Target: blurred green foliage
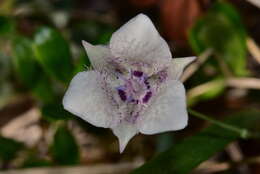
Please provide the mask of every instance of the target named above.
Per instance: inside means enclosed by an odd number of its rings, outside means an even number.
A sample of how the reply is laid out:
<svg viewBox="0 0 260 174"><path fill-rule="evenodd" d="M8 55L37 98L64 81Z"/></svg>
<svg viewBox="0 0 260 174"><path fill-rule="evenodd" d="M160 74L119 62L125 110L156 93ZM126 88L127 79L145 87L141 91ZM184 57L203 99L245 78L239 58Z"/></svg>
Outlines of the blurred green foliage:
<svg viewBox="0 0 260 174"><path fill-rule="evenodd" d="M9 161L13 159L17 154L17 152L23 148L24 146L23 144L14 140L0 136L0 159L4 161Z"/></svg>
<svg viewBox="0 0 260 174"><path fill-rule="evenodd" d="M86 70L87 69L91 67L91 63L88 58L85 52L86 51L82 51L80 54L79 58L78 59L77 64L75 68L75 73L81 72Z"/></svg>
<svg viewBox="0 0 260 174"><path fill-rule="evenodd" d="M34 88L34 87L39 79L39 75L40 77L42 75L41 68L35 59L32 49L32 41L25 37L19 36L18 36L14 38L12 42L13 64L15 68L16 73L23 84L27 86L29 88Z"/></svg>
<svg viewBox="0 0 260 174"><path fill-rule="evenodd" d="M69 130L64 124L60 124L54 136L54 139L52 144L50 148L50 151L53 159L55 163L62 165L71 165L78 164L80 159L80 156L78 146L74 137Z"/></svg>
<svg viewBox="0 0 260 174"><path fill-rule="evenodd" d="M39 78L33 89L31 89L31 91L33 94L40 102L45 103L53 103L57 98L53 88L49 78L44 74L40 74L38 78Z"/></svg>
<svg viewBox="0 0 260 174"><path fill-rule="evenodd" d="M112 34L115 30L113 27L106 25L96 21L90 20L88 21L82 21L74 26L73 25L74 31L72 34L74 40L78 42L81 42L82 40L86 40L91 43L94 44L107 44Z"/></svg>
<svg viewBox="0 0 260 174"><path fill-rule="evenodd" d="M55 122L61 120L69 120L73 118L74 116L72 114L65 110L64 109L62 105L58 103L54 104L53 103L51 104L47 104L42 107L42 113L43 119L44 119L51 122Z"/></svg>
<svg viewBox="0 0 260 174"><path fill-rule="evenodd" d="M6 104L13 95L13 91L14 92L10 81L9 78L11 74L11 66L10 57L5 54L1 52L0 53L0 88L0 108Z"/></svg>
<svg viewBox="0 0 260 174"><path fill-rule="evenodd" d="M49 73L50 76L55 78L61 81L61 82L68 83L71 79L73 75L73 68L72 59L68 42L67 42L59 32L51 28L45 27L40 29L39 29L35 36L33 47L33 48L36 58L43 67L46 72Z"/></svg>
<svg viewBox="0 0 260 174"><path fill-rule="evenodd" d="M22 168L27 168L42 167L51 166L52 164L50 161L42 159L34 158L35 157L31 157L29 158L23 163Z"/></svg>
<svg viewBox="0 0 260 174"><path fill-rule="evenodd" d="M201 92L199 95L189 98L188 105L193 105L200 101L213 99L221 95L226 90L225 79L231 77L248 76L249 72L247 68L247 55L246 40L247 34L244 26L242 23L240 16L234 7L225 1L216 1L205 15L198 19L189 32L189 41L192 48L197 54L201 54L212 49L213 51L212 56L208 59L204 65L204 69L199 69L195 74L191 80L193 84L199 84L203 83L204 86L208 85L208 90ZM211 71L208 76L204 71Z"/></svg>
<svg viewBox="0 0 260 174"><path fill-rule="evenodd" d="M34 150L29 150L27 153L27 154L26 158L21 167L22 168L27 168L40 167L44 167L53 165L51 161L49 159L45 159L41 157L38 156L40 156L38 152Z"/></svg>
<svg viewBox="0 0 260 174"><path fill-rule="evenodd" d="M0 78L0 82L2 82L7 79L10 74L10 62L9 60L10 58L1 52L0 53L0 74L1 74Z"/></svg>
<svg viewBox="0 0 260 174"><path fill-rule="evenodd" d="M218 127L220 126L212 125L211 126L192 136L187 138L180 142L176 144L168 150L160 154L156 157L142 166L131 173L132 174L143 174L147 173L152 174L170 174L174 173L181 174L188 174L196 167L204 161L208 159L216 153L224 149L228 144L237 139L241 137L238 133L225 129ZM223 122L240 128L252 129L257 123L260 119L260 111L247 111L249 110L231 116Z"/></svg>
<svg viewBox="0 0 260 174"><path fill-rule="evenodd" d="M2 36L6 36L11 34L14 30L14 23L12 19L8 17L4 16L0 16L0 39L1 37Z"/></svg>
<svg viewBox="0 0 260 174"><path fill-rule="evenodd" d="M29 39L25 37L21 36L17 36L12 40L12 44L13 62L14 68L18 77L23 84L24 85L31 90L34 95L44 102L50 102L54 100L54 98L52 90L50 84L49 86L50 81L48 79L40 66L36 60L32 49L32 41Z"/></svg>
<svg viewBox="0 0 260 174"><path fill-rule="evenodd" d="M190 42L192 47L195 52L200 53L204 51L209 48L214 48L214 53L217 58L222 59L230 68L235 75L240 76L244 76L248 74L246 67L246 52L247 54L245 38L246 40L246 34L244 26L243 26L239 15L233 7L227 3L223 2L217 2L211 8L206 15L199 19L190 32L189 37Z"/></svg>

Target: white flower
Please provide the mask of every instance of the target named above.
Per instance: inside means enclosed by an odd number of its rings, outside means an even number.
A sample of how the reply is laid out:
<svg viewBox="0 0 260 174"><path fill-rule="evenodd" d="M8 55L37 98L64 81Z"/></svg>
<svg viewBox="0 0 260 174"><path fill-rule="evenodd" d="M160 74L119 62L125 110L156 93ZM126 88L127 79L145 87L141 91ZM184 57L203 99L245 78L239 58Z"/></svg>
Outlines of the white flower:
<svg viewBox="0 0 260 174"><path fill-rule="evenodd" d="M181 58L173 59L168 46L164 39L158 33L150 19L146 15L140 14L132 19L112 35L109 45L99 45L95 46L83 41L83 43L94 69L87 71L78 73L73 79L63 99L64 108L88 122L98 127L110 128L119 139L120 149L122 153L131 138L135 135L140 132L144 134L154 134L162 132L183 129L187 124L188 118L186 109L185 90L183 84L178 80L183 72L183 68L195 59L195 57Z"/></svg>

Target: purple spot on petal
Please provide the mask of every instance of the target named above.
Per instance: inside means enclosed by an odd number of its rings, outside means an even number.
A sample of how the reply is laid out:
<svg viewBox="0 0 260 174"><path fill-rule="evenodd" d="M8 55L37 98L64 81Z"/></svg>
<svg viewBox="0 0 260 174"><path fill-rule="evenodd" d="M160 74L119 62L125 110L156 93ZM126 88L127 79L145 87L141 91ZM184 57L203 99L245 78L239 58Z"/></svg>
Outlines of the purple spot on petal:
<svg viewBox="0 0 260 174"><path fill-rule="evenodd" d="M150 91L148 91L143 98L143 103L147 103L151 97L152 96L152 92Z"/></svg>
<svg viewBox="0 0 260 174"><path fill-rule="evenodd" d="M131 113L130 111L129 116L125 117L125 120L130 123L135 124L137 119L138 119L139 115L139 112L135 113L135 115L132 111Z"/></svg>
<svg viewBox="0 0 260 174"><path fill-rule="evenodd" d="M143 73L144 72L139 71L135 71L134 70L133 75L137 77L142 77Z"/></svg>
<svg viewBox="0 0 260 174"><path fill-rule="evenodd" d="M167 76L167 72L165 71L161 71L157 74L159 75L159 80L160 82L164 82L166 80Z"/></svg>
<svg viewBox="0 0 260 174"><path fill-rule="evenodd" d="M118 89L118 93L120 98L122 101L126 101L127 97L125 91L120 89Z"/></svg>
<svg viewBox="0 0 260 174"><path fill-rule="evenodd" d="M126 88L126 87L122 85L123 86L119 86L115 88L118 90L123 90L123 92Z"/></svg>
<svg viewBox="0 0 260 174"><path fill-rule="evenodd" d="M127 99L128 102L133 102L134 98L132 96L128 96Z"/></svg>
<svg viewBox="0 0 260 174"><path fill-rule="evenodd" d="M134 117L132 119L132 123L136 123L137 118L139 117L139 113L137 113L131 117Z"/></svg>

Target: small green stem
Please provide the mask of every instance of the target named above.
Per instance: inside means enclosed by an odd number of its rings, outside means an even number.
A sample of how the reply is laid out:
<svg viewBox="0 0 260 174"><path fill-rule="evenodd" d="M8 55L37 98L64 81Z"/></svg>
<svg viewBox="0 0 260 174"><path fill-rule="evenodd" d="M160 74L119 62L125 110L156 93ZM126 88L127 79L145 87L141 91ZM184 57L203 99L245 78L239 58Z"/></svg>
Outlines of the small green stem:
<svg viewBox="0 0 260 174"><path fill-rule="evenodd" d="M250 135L250 134L248 130L246 129L242 129L225 123L214 119L208 116L198 112L191 109L188 109L188 112L192 115L204 120L211 122L211 123L228 130L230 130L237 133L242 137L240 138L245 138L245 139L251 136Z"/></svg>

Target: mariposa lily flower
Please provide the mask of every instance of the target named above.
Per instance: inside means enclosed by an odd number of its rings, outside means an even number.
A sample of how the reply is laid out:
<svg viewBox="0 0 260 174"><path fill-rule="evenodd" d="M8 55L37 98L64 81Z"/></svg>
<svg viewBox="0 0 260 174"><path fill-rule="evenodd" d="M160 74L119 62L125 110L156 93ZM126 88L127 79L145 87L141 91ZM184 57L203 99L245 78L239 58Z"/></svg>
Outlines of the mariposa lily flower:
<svg viewBox="0 0 260 174"><path fill-rule="evenodd" d="M122 153L131 138L135 135L140 132L144 134L154 134L169 131L183 129L187 124L188 119L186 107L185 90L183 85L179 80L185 66L192 62L195 58L193 57L172 59L172 55L166 42L159 34L150 19L145 14L139 14L123 26L113 34L108 45L92 45L84 41L82 41L94 69L78 73L73 79L63 99L63 104L65 109L78 116L89 123L98 127L110 128L119 139L120 149Z"/></svg>

